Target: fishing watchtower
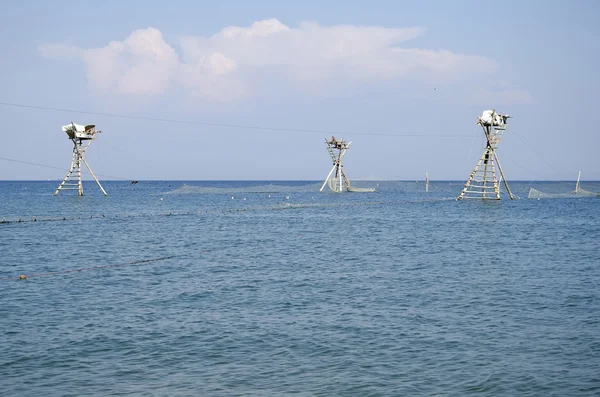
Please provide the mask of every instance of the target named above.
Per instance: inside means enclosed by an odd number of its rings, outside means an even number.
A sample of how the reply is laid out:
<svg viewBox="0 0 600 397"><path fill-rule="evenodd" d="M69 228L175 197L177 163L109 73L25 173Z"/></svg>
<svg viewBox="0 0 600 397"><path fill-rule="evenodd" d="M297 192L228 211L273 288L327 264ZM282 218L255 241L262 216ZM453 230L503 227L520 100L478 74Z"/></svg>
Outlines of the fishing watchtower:
<svg viewBox="0 0 600 397"><path fill-rule="evenodd" d="M486 146L482 155L474 169L470 175L461 193L457 199L459 200L468 198L483 199L500 199L500 185L496 173L496 164L500 174L501 178L511 199L515 199L504 176L496 151L499 142L503 134L506 130L508 115L502 115L493 110L485 110L478 119L477 123L482 127L486 140Z"/></svg>
<svg viewBox="0 0 600 397"><path fill-rule="evenodd" d="M85 159L84 154L89 147L92 140L96 139L96 135L102 131L96 130L95 125L79 125L72 122L70 124L62 127L62 129L73 143L73 149L71 166L69 171L62 182L54 193L54 197L62 190L77 190L79 196L83 196L83 188L81 174L82 163L85 165L96 182L104 195L108 196ZM67 183L74 172L77 179L77 183Z"/></svg>
<svg viewBox="0 0 600 397"><path fill-rule="evenodd" d="M322 186L319 191L321 192L327 184L333 192L342 192L344 183L347 189L350 187L350 183L343 170L342 159L344 155L349 148L352 142L347 142L342 139L339 140L332 136L331 140L325 138L327 149L331 157L333 163L333 167L329 173Z"/></svg>

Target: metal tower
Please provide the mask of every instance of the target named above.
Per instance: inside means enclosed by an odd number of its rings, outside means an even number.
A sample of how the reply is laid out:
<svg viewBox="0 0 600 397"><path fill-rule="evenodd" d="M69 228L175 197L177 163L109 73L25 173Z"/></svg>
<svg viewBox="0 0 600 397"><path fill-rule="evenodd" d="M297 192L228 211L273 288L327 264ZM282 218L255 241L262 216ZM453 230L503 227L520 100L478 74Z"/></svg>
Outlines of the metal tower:
<svg viewBox="0 0 600 397"><path fill-rule="evenodd" d="M331 140L325 139L328 151L333 162L333 167L324 182L320 190L321 193L327 184L333 192L342 192L345 183L346 188L350 188L350 183L343 170L342 159L352 142L345 142L343 139L339 140L332 136Z"/></svg>
<svg viewBox="0 0 600 397"><path fill-rule="evenodd" d="M506 129L506 125L507 119L511 116L498 114L495 110L486 110L478 119L477 124L481 125L486 138L486 147L475 168L470 175L461 193L457 199L459 200L468 198L483 199L500 199L500 184L497 178L496 171L496 164L500 173L501 179L504 183L506 190L511 199L515 199L504 176L496 151L499 142Z"/></svg>
<svg viewBox="0 0 600 397"><path fill-rule="evenodd" d="M54 197L62 190L77 190L79 196L83 196L83 188L81 174L82 162L83 162L105 196L108 195L101 185L85 159L84 154L95 137L96 134L102 132L96 130L95 125L88 125L84 126L73 123L69 125L63 126L62 129L73 143L73 150L71 166L69 171L62 182L54 193ZM74 172L77 179L77 183L67 183Z"/></svg>

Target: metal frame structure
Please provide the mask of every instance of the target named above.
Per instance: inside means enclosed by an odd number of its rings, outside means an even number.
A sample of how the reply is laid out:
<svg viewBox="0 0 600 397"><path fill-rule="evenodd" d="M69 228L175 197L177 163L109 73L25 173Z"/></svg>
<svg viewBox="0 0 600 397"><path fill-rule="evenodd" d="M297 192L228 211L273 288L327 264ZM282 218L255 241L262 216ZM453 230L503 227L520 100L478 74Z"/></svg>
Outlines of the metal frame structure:
<svg viewBox="0 0 600 397"><path fill-rule="evenodd" d="M509 115L501 115L491 110L491 121L485 120L480 116L477 124L481 125L486 138L486 146L482 155L474 169L470 175L462 191L457 200L468 199L491 199L500 200L500 184L496 174L496 164L500 173L501 179L511 200L514 198L502 170L496 151L499 142L506 129L506 121Z"/></svg>
<svg viewBox="0 0 600 397"><path fill-rule="evenodd" d="M63 131L68 134L69 139L74 143L71 166L69 171L62 182L58 187L54 193L54 197L62 190L77 190L79 196L83 196L83 188L81 172L83 162L104 195L109 196L103 188L84 157L84 154L89 147L96 134L102 132L96 130L94 125L79 126L71 121L71 124L63 127ZM69 178L74 174L77 179L77 183L68 183Z"/></svg>
<svg viewBox="0 0 600 397"><path fill-rule="evenodd" d="M331 140L325 139L326 144L333 163L333 167L325 180L319 191L322 192L325 187L328 183L331 190L336 193L343 192L343 182L348 190L350 187L350 182L343 170L342 159L352 142L345 142L343 139L339 140L332 136Z"/></svg>

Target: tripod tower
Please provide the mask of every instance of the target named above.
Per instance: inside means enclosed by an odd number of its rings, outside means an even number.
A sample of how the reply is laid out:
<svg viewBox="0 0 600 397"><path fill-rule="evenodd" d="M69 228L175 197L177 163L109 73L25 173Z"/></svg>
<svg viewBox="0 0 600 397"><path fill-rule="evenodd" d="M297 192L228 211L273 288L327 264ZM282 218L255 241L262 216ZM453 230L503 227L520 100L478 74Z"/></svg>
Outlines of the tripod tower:
<svg viewBox="0 0 600 397"><path fill-rule="evenodd" d="M349 147L351 143L343 140L339 140L332 136L331 140L325 139L328 151L333 162L333 167L324 182L320 190L321 193L327 184L333 192L343 192L344 187L345 185L347 189L350 188L350 183L343 170L342 159Z"/></svg>
<svg viewBox="0 0 600 397"><path fill-rule="evenodd" d="M82 163L86 166L92 176L98 185L103 194L107 196L106 192L103 188L85 159L84 154L95 137L97 133L102 132L96 130L95 125L89 125L83 126L71 122L71 124L62 127L62 129L73 143L73 149L71 166L69 171L62 182L54 193L54 197L62 190L77 190L79 196L83 196L83 188L81 175ZM74 175L77 180L76 182L67 182Z"/></svg>
<svg viewBox="0 0 600 397"><path fill-rule="evenodd" d="M457 199L459 200L468 198L483 199L500 199L500 183L497 177L496 168L497 167L510 199L515 199L504 176L496 151L499 142L506 129L506 124L509 116L499 114L494 110L487 110L482 113L477 122L482 128L486 138L486 146L482 155L474 169L470 175L461 193Z"/></svg>

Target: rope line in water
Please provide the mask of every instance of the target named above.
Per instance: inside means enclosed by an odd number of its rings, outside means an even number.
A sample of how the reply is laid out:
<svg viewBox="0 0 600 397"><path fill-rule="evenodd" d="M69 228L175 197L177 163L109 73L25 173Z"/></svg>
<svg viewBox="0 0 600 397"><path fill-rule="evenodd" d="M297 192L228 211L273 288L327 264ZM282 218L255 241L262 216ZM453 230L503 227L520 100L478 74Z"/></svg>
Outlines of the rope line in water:
<svg viewBox="0 0 600 397"><path fill-rule="evenodd" d="M196 211L173 211L162 213L144 213L107 216L101 214L97 214L88 216L56 217L46 217L40 216L22 217L15 219L0 219L0 225L5 224L42 222L72 221L75 220L98 219L120 219L150 217L173 216L206 215L210 215L232 213L236 213L250 211L273 210L272 211L311 208L349 207L360 206L368 206L431 202L455 200L455 197L439 198L413 200L380 201L353 203L317 203L297 204L287 203L283 205L225 209L209 211L210 210Z"/></svg>
<svg viewBox="0 0 600 397"><path fill-rule="evenodd" d="M172 258L175 256L169 256L165 257L156 258L140 260L130 262L117 264L103 265L88 267L69 269L60 271L41 273L36 273L28 275L21 275L17 277L6 277L0 278L0 280L4 281L13 280L21 280L33 277L42 277L58 275L79 272L97 270L111 268L128 266L135 265L145 264L154 262L167 260Z"/></svg>

